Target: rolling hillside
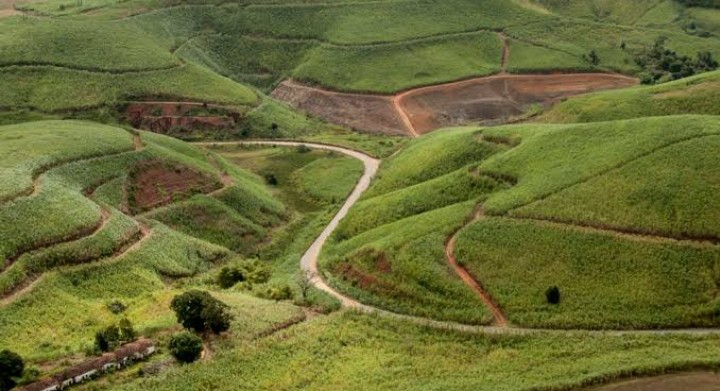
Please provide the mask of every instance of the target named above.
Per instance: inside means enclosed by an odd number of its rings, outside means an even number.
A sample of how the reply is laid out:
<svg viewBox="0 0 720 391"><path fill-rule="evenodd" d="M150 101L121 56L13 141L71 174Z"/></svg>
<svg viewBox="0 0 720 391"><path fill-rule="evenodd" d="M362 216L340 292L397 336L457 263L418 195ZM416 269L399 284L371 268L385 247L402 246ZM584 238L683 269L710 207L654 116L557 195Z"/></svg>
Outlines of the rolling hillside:
<svg viewBox="0 0 720 391"><path fill-rule="evenodd" d="M385 163L374 185L342 224L324 257L327 276L336 287L368 303L406 313L472 323L490 323L478 300L450 270L444 250L449 236L462 227L456 242L456 258L482 285L511 322L523 326L573 328L649 328L717 325L716 279L718 234L714 228L713 190L715 145L720 125L713 116L677 116L577 125L532 125L448 130L420 139ZM565 299L560 307L545 303L544 290L558 285ZM469 223L477 206L484 211Z"/></svg>
<svg viewBox="0 0 720 391"><path fill-rule="evenodd" d="M72 390L490 390L494 391L627 390L614 382L648 376L640 383L656 391L720 386L720 291L720 72L714 60L720 57L720 4L715 0L19 0L0 0L0 389L43 390L43 382L79 382ZM158 351L124 368L95 372L77 381L76 369L107 359L103 343L115 331L120 351L136 337L150 339ZM14 352L25 366L8 375ZM175 296L200 294L182 305Z"/></svg>

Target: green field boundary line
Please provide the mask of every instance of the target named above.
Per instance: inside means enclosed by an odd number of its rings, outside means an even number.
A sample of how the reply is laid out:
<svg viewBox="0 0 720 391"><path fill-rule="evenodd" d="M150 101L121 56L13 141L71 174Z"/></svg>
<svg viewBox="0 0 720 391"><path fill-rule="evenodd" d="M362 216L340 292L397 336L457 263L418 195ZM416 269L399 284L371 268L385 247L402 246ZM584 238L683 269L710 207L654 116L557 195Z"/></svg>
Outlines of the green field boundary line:
<svg viewBox="0 0 720 391"><path fill-rule="evenodd" d="M82 72L119 75L132 74L138 74L162 72L177 69L184 68L187 64L178 58L180 61L176 64L170 66L153 68L123 69L108 69L96 67L77 66L75 65L32 61L34 62L19 62L0 64L0 72L4 72L8 70L19 69L41 69L48 68L59 69Z"/></svg>
<svg viewBox="0 0 720 391"><path fill-rule="evenodd" d="M74 242L87 237L95 236L105 228L109 220L110 212L106 209L101 207L100 216L99 220L93 225L80 228L74 232L55 238L46 238L38 243L34 243L30 246L18 249L16 253L5 259L4 265L2 272L6 271L9 268L21 257L26 254L46 249L61 244Z"/></svg>
<svg viewBox="0 0 720 391"><path fill-rule="evenodd" d="M146 237L146 233L143 230L143 226L139 222L135 221L135 226L136 230L119 242L117 247L113 251L111 255L107 255L101 254L97 256L89 256L79 260L75 259L73 265L67 265L64 267L77 267L89 264L107 258L117 258L126 253ZM35 271L23 279L16 285L9 290L0 294L0 307L8 305L33 290L51 269ZM85 236L75 240L57 244L69 244L81 241L91 236ZM115 211L117 214L122 212Z"/></svg>
<svg viewBox="0 0 720 391"><path fill-rule="evenodd" d="M603 169L587 177L575 182L568 184L539 196L529 201L512 207L503 213L508 214L519 209L544 200L552 196L576 186L578 186L622 168L629 164L633 163L668 148L684 143L708 137L715 137L720 135L720 133L708 133L704 134L689 136L659 145L649 150L605 169ZM502 212L496 214L491 212L489 215L503 216Z"/></svg>
<svg viewBox="0 0 720 391"><path fill-rule="evenodd" d="M647 8L641 15L634 20L628 25L635 27L640 20L642 19L649 13L664 3L668 1L666 0L661 0Z"/></svg>
<svg viewBox="0 0 720 391"><path fill-rule="evenodd" d="M327 8L332 7L336 7L344 5L372 5L394 3L408 3L417 2L417 0L396 0L392 1L374 0L363 2L331 3L289 3L281 4L251 3L241 4L231 1L222 1L212 4L208 4L203 2L193 3L186 3L178 5L152 9L145 12L139 12L129 15L117 18L114 20L122 20L164 12L182 8L200 8L234 6L239 9L260 8L305 7L316 5ZM95 9L108 8L107 6L103 6ZM74 13L77 15L82 13ZM46 16L53 16L49 14Z"/></svg>
<svg viewBox="0 0 720 391"><path fill-rule="evenodd" d="M526 215L511 215L507 216L496 216L502 218L513 220L517 220L568 227L588 232L597 233L613 234L626 239L630 239L638 241L645 241L658 243L667 242L683 245L688 245L704 247L711 245L715 246L720 245L720 238L713 235L698 235L687 233L681 233L675 234L649 229L630 227L625 227L588 221L576 221L568 219L563 219L550 216Z"/></svg>
<svg viewBox="0 0 720 391"><path fill-rule="evenodd" d="M216 144L255 145L261 145L293 147L303 145L313 149L332 150L362 161L365 167L365 172L350 195L346 200L340 210L304 254L300 261L301 268L316 288L327 293L339 301L343 307L359 313L407 321L421 326L450 331L476 334L497 335L534 335L541 334L565 336L569 335L584 336L621 336L631 335L635 336L650 335L656 336L669 335L691 335L695 336L720 335L720 328L707 328L620 330L560 329L548 329L513 327L483 326L471 325L397 313L362 303L340 292L329 285L318 268L319 255L326 241L336 228L352 206L357 202L368 187L376 174L381 161L371 156L338 146L298 141L256 140L252 141L225 142ZM689 138L693 139L711 135L703 135ZM682 140L673 144L690 140Z"/></svg>
<svg viewBox="0 0 720 391"><path fill-rule="evenodd" d="M0 197L0 208L5 207L21 198L32 197L38 193L41 185L42 176L50 171L61 167L67 165L92 161L108 157L118 156L127 153L136 151L134 147L130 149L109 154L98 153L84 156L78 159L62 159L36 169L31 173L32 182L31 186L12 195Z"/></svg>

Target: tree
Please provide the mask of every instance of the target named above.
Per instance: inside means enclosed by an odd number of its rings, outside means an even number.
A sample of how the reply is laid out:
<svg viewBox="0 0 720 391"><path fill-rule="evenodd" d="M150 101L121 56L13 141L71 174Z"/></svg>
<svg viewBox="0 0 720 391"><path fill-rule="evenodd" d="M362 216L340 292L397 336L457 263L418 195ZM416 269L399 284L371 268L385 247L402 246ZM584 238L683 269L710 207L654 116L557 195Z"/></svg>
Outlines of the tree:
<svg viewBox="0 0 720 391"><path fill-rule="evenodd" d="M120 342L120 329L115 325L111 325L97 332L95 336L95 347L99 350L103 352L107 352L113 350L117 347Z"/></svg>
<svg viewBox="0 0 720 391"><path fill-rule="evenodd" d="M301 272L297 277L296 281L303 303L307 303L310 292L313 286L312 281L315 276L313 272Z"/></svg>
<svg viewBox="0 0 720 391"><path fill-rule="evenodd" d="M195 361L199 358L202 351L202 340L196 335L186 331L172 336L169 342L169 349L172 355L181 363L191 363Z"/></svg>
<svg viewBox="0 0 720 391"><path fill-rule="evenodd" d="M243 273L239 268L233 267L223 267L218 276L218 284L222 289L227 289L233 286L237 283L245 280L245 277Z"/></svg>
<svg viewBox="0 0 720 391"><path fill-rule="evenodd" d="M271 173L265 175L265 180L268 185L272 186L276 186L280 183L279 182L275 175Z"/></svg>
<svg viewBox="0 0 720 391"><path fill-rule="evenodd" d="M546 297L548 303L553 305L558 304L560 303L561 297L559 288L557 286L553 286L549 288L548 288L545 293Z"/></svg>
<svg viewBox="0 0 720 391"><path fill-rule="evenodd" d="M207 292L196 290L192 290L172 298L171 307L175 313L178 320L185 328L193 330L197 332L204 332L209 329L216 333L224 331L228 329L230 324L231 316L227 311L227 305L214 298Z"/></svg>
<svg viewBox="0 0 720 391"><path fill-rule="evenodd" d="M22 358L17 354L8 350L0 351L0 390L4 391L12 389L17 384L15 379L22 376L25 366Z"/></svg>

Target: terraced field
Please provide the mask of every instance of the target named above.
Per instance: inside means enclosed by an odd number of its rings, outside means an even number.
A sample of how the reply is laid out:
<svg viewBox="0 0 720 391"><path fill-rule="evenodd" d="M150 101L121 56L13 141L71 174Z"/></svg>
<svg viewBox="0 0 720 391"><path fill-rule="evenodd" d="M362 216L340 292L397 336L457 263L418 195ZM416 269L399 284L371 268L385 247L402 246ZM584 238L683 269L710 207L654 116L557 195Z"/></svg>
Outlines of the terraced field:
<svg viewBox="0 0 720 391"><path fill-rule="evenodd" d="M76 121L47 121L1 127L0 132L7 153L3 155L6 199L1 206L3 267L0 273L0 283L3 306L0 317L0 338L2 345L14 348L34 359L51 358L65 351L77 350L98 322L111 319L104 303L112 299L134 301L139 307L153 305L153 296L167 294L162 277L175 278L194 275L233 255L220 240L202 241L175 231L148 217L133 216L135 201L147 187L141 180L151 180L159 193L143 193L154 209L170 202L173 209L181 201L192 202L200 196L238 218L223 225L229 229L242 230L248 225L256 229L245 234L252 241L232 247L237 253L253 252L252 242L265 241L269 229L284 222L285 209L255 178L224 162L216 162L201 150L170 138L149 133L132 133L123 129ZM86 324L82 313L94 314L99 317ZM140 318L142 328L150 327L151 318ZM60 325L46 320L54 317L63 317ZM192 225L193 215L188 215L185 220ZM79 296L74 295L67 287L73 287ZM119 180L120 186L107 187ZM117 202L104 203L109 197ZM193 197L199 191L207 194ZM200 204L200 209L213 207ZM71 320L64 317L78 315Z"/></svg>
<svg viewBox="0 0 720 391"><path fill-rule="evenodd" d="M0 390L67 373L99 353L98 332L127 318L143 338L151 338L160 350L148 360L79 385L77 389L158 390L508 390L716 389L720 354L720 216L718 212L720 127L718 70L663 83L714 67L720 52L720 10L716 1L664 0L334 0L209 0L0 0L0 349L19 353L26 363L22 376L10 378L0 369ZM232 317L226 333L203 333L201 362L181 365L169 350L171 336L182 330L170 305L176 295L199 289L222 301Z"/></svg>
<svg viewBox="0 0 720 391"><path fill-rule="evenodd" d="M656 328L718 325L715 310L717 239L711 229L712 214L704 211L710 194L713 141L718 134L717 118L685 116L582 125L548 126L531 125L450 131L420 140L386 163L377 181L339 229L334 242L324 254L324 267L331 284L363 302L414 315L435 314L435 319L487 323L492 319L476 315L484 302L470 290L455 292L439 284L463 284L452 272L465 270L478 281L480 289L511 323L523 326L562 328ZM460 268L448 266L443 248L448 237L465 223L478 203L486 211L460 231L447 258L454 254ZM545 302L544 290L557 285L563 293L563 303L557 307ZM689 154L698 161L675 169L669 163ZM479 183L463 191L457 189L467 176ZM414 165L417 156L434 156L422 166ZM645 174L650 167L668 167L654 176ZM614 189L610 195L603 196L605 189Z"/></svg>

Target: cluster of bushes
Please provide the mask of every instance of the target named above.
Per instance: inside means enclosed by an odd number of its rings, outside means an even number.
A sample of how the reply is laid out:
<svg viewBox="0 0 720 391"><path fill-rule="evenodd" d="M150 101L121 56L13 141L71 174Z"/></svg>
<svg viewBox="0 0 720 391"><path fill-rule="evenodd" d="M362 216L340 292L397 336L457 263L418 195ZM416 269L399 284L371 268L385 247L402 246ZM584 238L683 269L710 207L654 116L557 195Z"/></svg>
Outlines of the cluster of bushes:
<svg viewBox="0 0 720 391"><path fill-rule="evenodd" d="M205 333L212 332L218 334L229 329L232 316L228 311L227 305L211 296L207 291L191 290L173 298L171 308L175 313L179 323L188 330L175 335L170 339L169 346L170 352L179 362L186 363L194 362L200 357L202 350L202 340L196 333Z"/></svg>
<svg viewBox="0 0 720 391"><path fill-rule="evenodd" d="M251 290L254 285L267 283L271 276L270 270L265 266L259 262L253 262L226 266L221 269L216 279L217 285L224 289L228 289L240 284L242 289ZM285 300L289 300L294 297L292 289L286 284L267 286L253 291L259 297L278 301Z"/></svg>
<svg viewBox="0 0 720 391"><path fill-rule="evenodd" d="M137 338L137 334L131 322L127 318L123 318L118 324L111 325L97 332L95 336L95 349L99 352L107 352L113 350L124 343L131 342Z"/></svg>
<svg viewBox="0 0 720 391"><path fill-rule="evenodd" d="M682 4L691 7L695 7L716 8L720 8L720 0L675 0Z"/></svg>
<svg viewBox="0 0 720 391"><path fill-rule="evenodd" d="M243 283L243 288L250 289L255 284L262 284L267 282L271 276L271 272L266 266L256 260L255 262L251 262L237 263L223 267L220 271L216 279L216 283L223 289L227 289L232 287L239 283Z"/></svg>
<svg viewBox="0 0 720 391"><path fill-rule="evenodd" d="M710 52L698 52L697 57L693 59L687 56L681 55L672 50L668 49L665 45L667 37L659 37L651 48L646 49L636 56L635 61L644 71L639 75L643 84L656 84L679 79L691 76L700 73L714 70L718 68L718 61L714 59Z"/></svg>

